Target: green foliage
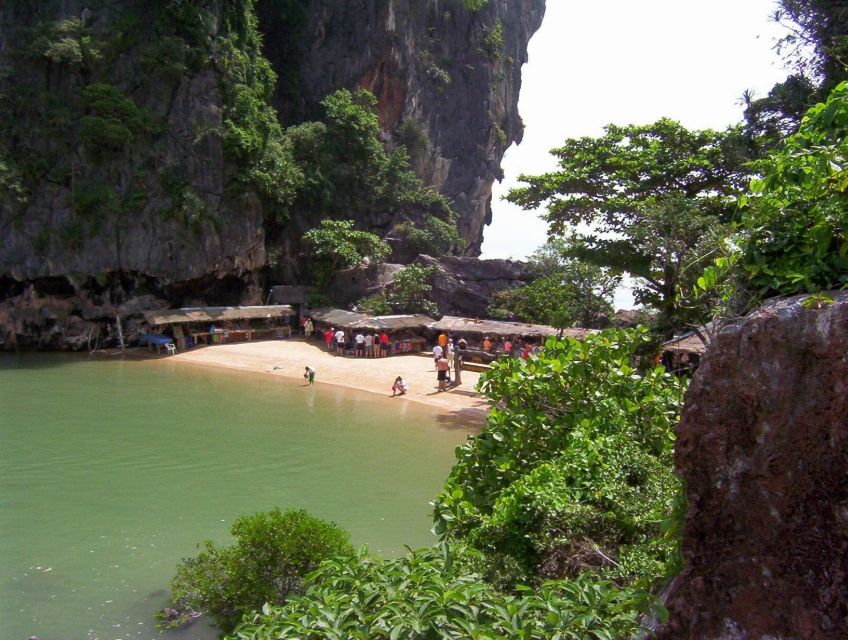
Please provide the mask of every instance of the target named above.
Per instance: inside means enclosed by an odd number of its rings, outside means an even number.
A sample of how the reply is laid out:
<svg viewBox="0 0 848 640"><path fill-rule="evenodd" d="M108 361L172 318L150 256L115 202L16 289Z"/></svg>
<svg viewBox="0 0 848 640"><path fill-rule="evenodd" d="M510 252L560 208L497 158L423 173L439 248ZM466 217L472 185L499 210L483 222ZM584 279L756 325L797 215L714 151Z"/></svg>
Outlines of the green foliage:
<svg viewBox="0 0 848 640"><path fill-rule="evenodd" d="M751 181L751 197L742 198L743 266L750 286L763 296L812 292L845 286L848 282L848 146L848 84L842 83L833 90L827 101L810 109L796 134L787 138L781 148L752 166L762 177Z"/></svg>
<svg viewBox="0 0 848 640"><path fill-rule="evenodd" d="M578 240L571 238L567 240L551 240L530 257L529 263L537 278L527 286L496 292L489 310L490 314L506 318L514 318L524 322L544 324L560 328L574 326L594 326L599 316L613 313L611 301L621 277L607 269L579 259L574 255Z"/></svg>
<svg viewBox="0 0 848 640"><path fill-rule="evenodd" d="M83 116L80 121L81 127L80 140L96 153L124 150L131 145L137 136L158 131L158 127L152 114L140 107L120 89L112 85L96 83L86 86L83 92L88 110L88 115Z"/></svg>
<svg viewBox="0 0 848 640"><path fill-rule="evenodd" d="M102 57L90 32L76 16L68 19L45 23L40 28L28 48L27 53L33 57L45 59L54 64L65 65L72 67L82 67L87 70Z"/></svg>
<svg viewBox="0 0 848 640"><path fill-rule="evenodd" d="M452 219L452 213L444 197L425 187L410 168L408 154L403 146L387 154L380 140L380 125L375 109L376 101L373 95L363 89L353 93L341 89L322 100L325 115L323 121L305 123L286 129L286 135L296 161L303 171L304 180L292 207L315 219L324 215L339 216L355 213L359 219L367 218L369 214L424 212L445 219Z"/></svg>
<svg viewBox="0 0 848 640"><path fill-rule="evenodd" d="M494 60L499 60L502 56L504 44L503 35L503 25L499 18L492 27L484 26L483 29L484 35L483 42L486 53Z"/></svg>
<svg viewBox="0 0 848 640"><path fill-rule="evenodd" d="M361 299L356 303L356 307L359 312L374 316L388 315L392 311L385 293L379 292Z"/></svg>
<svg viewBox="0 0 848 640"><path fill-rule="evenodd" d="M230 529L236 543L232 546L220 547L207 541L204 549L197 557L184 559L178 566L176 574L170 584L177 607L209 612L224 631L232 630L245 614L262 608L265 604L280 605L293 595L302 593L304 576L316 569L323 560L339 555L352 553L348 534L333 524L311 516L303 510L288 510L283 513L277 508L271 511L238 518Z"/></svg>
<svg viewBox="0 0 848 640"><path fill-rule="evenodd" d="M434 216L425 214L424 222L416 225L408 221L400 223L395 227L394 232L397 237L407 241L415 252L435 256L446 255L462 244L453 217L448 221L441 220Z"/></svg>
<svg viewBox="0 0 848 640"><path fill-rule="evenodd" d="M284 219L296 191L303 183L303 175L293 156L290 143L285 136L270 101L275 87L276 76L270 64L260 53L261 44L254 14L247 11L245 15L233 14L231 25L232 33L216 41L214 56L223 74L222 87L224 102L223 125L223 145L228 158L237 168L233 183L241 189L253 187L265 198L269 205L270 218Z"/></svg>
<svg viewBox="0 0 848 640"><path fill-rule="evenodd" d="M438 62L429 50L424 50L419 53L419 57L423 65L424 72L428 78L434 82L439 90L442 90L453 81L448 71L443 68L443 65Z"/></svg>
<svg viewBox="0 0 848 640"><path fill-rule="evenodd" d="M741 192L749 170L744 168L747 147L739 131L689 131L676 122L664 118L651 125L623 127L609 124L603 137L566 140L565 145L552 151L559 159L559 170L539 176L520 176L527 186L512 190L507 199L529 210L546 206L551 236L562 235L570 225L586 224L593 227L593 233L585 237L581 257L596 264L629 272L638 279L634 291L638 302L655 306L662 313L664 330L683 322L676 304L681 287L691 283L709 257L710 248L703 245L705 229L718 236L720 225L728 223L736 210L736 196Z"/></svg>
<svg viewBox="0 0 848 640"><path fill-rule="evenodd" d="M302 240L310 247L315 260L313 270L318 286L324 286L337 270L350 268L361 264L365 258L377 262L383 261L390 254L390 247L376 235L369 232L355 230L351 220L334 220L324 219L319 226L305 233Z"/></svg>
<svg viewBox="0 0 848 640"><path fill-rule="evenodd" d="M641 637L638 627L638 615L652 606L652 599L643 592L616 590L607 583L584 577L577 580L545 583L536 592L526 588L517 596L501 594L479 578L471 565L473 554L443 546L438 548L413 551L398 560L377 561L361 552L352 558L327 561L309 578L307 595L292 599L286 607L271 607L245 621L231 637L241 640L273 640L295 638L314 640L348 638L376 640L465 638L499 640L519 638L556 638L576 640Z"/></svg>
<svg viewBox="0 0 848 640"><path fill-rule="evenodd" d="M487 4L488 0L460 0L460 3L463 8L469 11L477 11L483 8Z"/></svg>
<svg viewBox="0 0 848 640"><path fill-rule="evenodd" d="M433 289L429 281L435 271L435 267L424 267L411 264L398 271L394 276L391 284L388 289L388 302L393 311L397 313L419 313L432 316L438 314L438 306L427 297Z"/></svg>
<svg viewBox="0 0 848 640"><path fill-rule="evenodd" d="M673 430L682 403L683 383L657 366L640 374L631 364L639 348L650 342L646 330L607 331L587 336L584 341L549 339L542 354L529 359L501 359L482 377L480 387L494 402L484 432L458 449L458 462L434 504L437 534L467 541L489 555L489 578L508 585L540 575L574 575L586 563L619 580L650 583L666 574L665 565L675 557L676 540L662 541L661 522L670 510L678 485L672 473Z"/></svg>

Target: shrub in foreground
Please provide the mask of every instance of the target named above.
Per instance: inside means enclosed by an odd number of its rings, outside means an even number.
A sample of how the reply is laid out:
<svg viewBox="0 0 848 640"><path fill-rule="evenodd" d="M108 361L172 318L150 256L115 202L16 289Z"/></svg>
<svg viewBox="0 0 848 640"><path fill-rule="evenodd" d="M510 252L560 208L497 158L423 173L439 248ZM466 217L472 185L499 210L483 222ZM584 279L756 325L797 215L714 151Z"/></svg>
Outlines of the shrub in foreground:
<svg viewBox="0 0 848 640"><path fill-rule="evenodd" d="M389 561L376 560L361 552L352 558L329 560L307 579L307 592L281 607L270 606L244 621L229 638L241 640L326 639L412 640L462 638L497 640L518 638L578 640L641 637L638 623L639 613L651 608L652 598L642 591L616 589L608 583L584 576L573 581L546 582L537 589L521 588L516 595L503 595L472 570L477 556L459 549L458 553L444 545L410 552L404 557Z"/></svg>
<svg viewBox="0 0 848 640"><path fill-rule="evenodd" d="M349 535L335 524L313 517L303 510L289 510L282 512L277 508L271 511L238 518L230 529L236 544L221 547L207 540L204 550L196 557L184 559L178 566L176 574L170 583L177 610L203 611L212 615L222 630L231 631L245 614L262 608L265 604L280 605L293 595L302 593L305 576L316 569L323 560L338 555L349 555L354 551L349 543Z"/></svg>

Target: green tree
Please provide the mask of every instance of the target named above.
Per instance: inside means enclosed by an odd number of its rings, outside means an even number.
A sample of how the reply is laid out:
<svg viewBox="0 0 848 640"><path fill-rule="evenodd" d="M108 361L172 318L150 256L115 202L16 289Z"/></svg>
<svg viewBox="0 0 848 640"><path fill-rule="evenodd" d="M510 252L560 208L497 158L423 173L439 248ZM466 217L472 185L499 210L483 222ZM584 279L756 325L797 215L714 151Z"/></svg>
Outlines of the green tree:
<svg viewBox="0 0 848 640"><path fill-rule="evenodd" d="M395 274L392 282L388 288L387 301L395 313L419 313L429 315L434 315L438 313L438 307L429 297L432 290L432 286L429 281L435 271L435 267L424 267L412 264L405 267Z"/></svg>
<svg viewBox="0 0 848 640"><path fill-rule="evenodd" d="M326 219L321 221L320 226L305 233L303 237L304 242L310 247L314 261L312 268L317 284L321 286L326 285L336 271L360 265L365 258L378 262L384 260L390 254L390 247L375 234L354 229L354 223L350 220L332 220Z"/></svg>
<svg viewBox="0 0 848 640"><path fill-rule="evenodd" d="M500 360L482 377L480 385L493 404L482 434L458 448L458 461L433 507L437 534L468 543L486 554L489 564L486 575L500 584L577 575L585 564L622 583L639 582L649 585L677 569L677 540L663 537L662 521L670 515L680 486L673 474L673 429L679 417L685 384L658 366L639 373L633 363L638 349L650 340L646 331L606 331L587 336L584 341L550 339L538 357Z"/></svg>
<svg viewBox="0 0 848 640"><path fill-rule="evenodd" d="M263 608L264 604L280 605L293 595L302 593L305 576L316 569L323 560L339 555L349 555L353 550L349 543L349 535L334 524L311 516L303 510L288 510L283 513L277 508L271 511L238 518L230 529L236 544L222 548L207 540L204 550L197 557L184 559L177 567L177 572L171 583L172 597L178 608L209 612L223 631L231 631L246 613Z"/></svg>
<svg viewBox="0 0 848 640"><path fill-rule="evenodd" d="M551 236L561 236L570 227L581 224L590 225L593 231L584 237L580 257L599 265L630 272L637 279L634 291L637 302L656 306L662 313L667 327L676 324L678 288L686 274L696 277L695 264L701 255L701 232L706 229L715 230L732 219L736 206L736 196L742 192L749 173L745 166L747 147L739 131L690 131L668 118L641 126L607 126L603 137L572 139L551 152L558 158L559 167L556 171L538 176L520 176L526 186L511 190L507 199L527 209L545 208Z"/></svg>
<svg viewBox="0 0 848 640"><path fill-rule="evenodd" d="M536 277L532 283L527 286L496 292L488 312L495 317L513 317L524 322L546 324L560 329L575 325L592 327L601 315L613 313L611 301L621 277L610 270L577 258L574 253L577 242L574 238L567 240L550 240L530 257L529 263Z"/></svg>
<svg viewBox="0 0 848 640"><path fill-rule="evenodd" d="M781 148L755 164L754 169L763 176L751 181L751 196L742 199L741 240L743 255L742 263L749 285L763 296L818 291L848 285L848 147L848 83L841 83L832 92L826 103L819 104L809 110L796 134L787 138Z"/></svg>

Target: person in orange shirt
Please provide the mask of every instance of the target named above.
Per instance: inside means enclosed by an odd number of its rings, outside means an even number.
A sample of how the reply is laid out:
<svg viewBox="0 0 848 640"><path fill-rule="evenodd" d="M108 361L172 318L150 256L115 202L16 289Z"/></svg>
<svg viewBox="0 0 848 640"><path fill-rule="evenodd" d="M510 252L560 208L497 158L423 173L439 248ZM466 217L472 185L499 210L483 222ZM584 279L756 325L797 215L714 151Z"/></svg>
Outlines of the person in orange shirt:
<svg viewBox="0 0 848 640"><path fill-rule="evenodd" d="M448 341L448 337L445 333L441 333L438 337L438 343L440 347L444 350L447 345Z"/></svg>
<svg viewBox="0 0 848 640"><path fill-rule="evenodd" d="M482 344L484 352L485 351L491 351L492 349L492 343L488 336L485 336Z"/></svg>

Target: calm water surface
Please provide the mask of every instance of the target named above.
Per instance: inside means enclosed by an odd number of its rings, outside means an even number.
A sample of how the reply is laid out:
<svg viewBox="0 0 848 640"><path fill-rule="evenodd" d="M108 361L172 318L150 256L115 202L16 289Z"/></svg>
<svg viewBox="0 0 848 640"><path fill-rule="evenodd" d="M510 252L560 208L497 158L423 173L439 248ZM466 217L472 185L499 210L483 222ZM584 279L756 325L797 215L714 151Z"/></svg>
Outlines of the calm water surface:
<svg viewBox="0 0 848 640"><path fill-rule="evenodd" d="M431 544L429 504L452 466L454 446L465 440L466 431L412 403L318 385L312 388L271 376L203 370L166 361L127 361L55 355L0 355L0 640L24 640L34 634L42 640L209 639L216 634L203 623L182 632L158 633L151 613L167 603L167 582L180 558L195 554L198 541L228 542L228 529L237 516L278 506L305 508L317 516L335 521L352 534L352 542L391 557L401 552L404 544L414 547Z"/></svg>

